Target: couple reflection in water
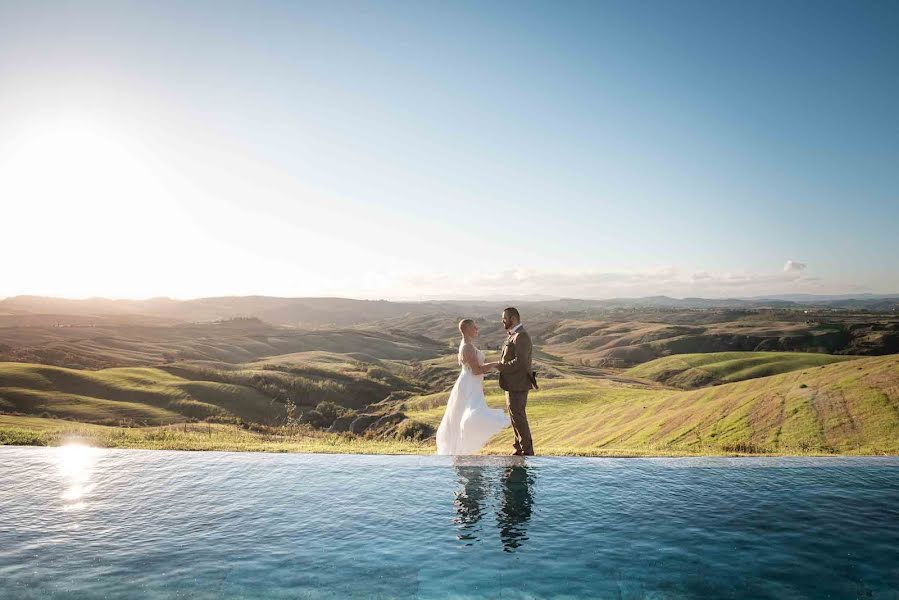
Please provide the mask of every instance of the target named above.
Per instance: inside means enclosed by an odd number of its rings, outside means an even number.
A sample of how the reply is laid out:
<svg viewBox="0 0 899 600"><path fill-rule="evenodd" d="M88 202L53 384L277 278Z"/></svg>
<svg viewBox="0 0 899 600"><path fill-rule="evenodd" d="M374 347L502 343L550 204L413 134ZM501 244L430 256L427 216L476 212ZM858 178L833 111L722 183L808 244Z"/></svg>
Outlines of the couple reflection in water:
<svg viewBox="0 0 899 600"><path fill-rule="evenodd" d="M525 465L523 460L511 459L498 465L500 474L499 481L500 487L495 506L496 524L504 551L511 552L520 547L527 538L527 525L531 515L533 500L534 471ZM469 546L478 541L479 525L483 516L487 513L493 485L490 474L496 472L496 466L456 460L455 466L460 486L456 492L454 504L456 512L455 522L459 528L458 538Z"/></svg>

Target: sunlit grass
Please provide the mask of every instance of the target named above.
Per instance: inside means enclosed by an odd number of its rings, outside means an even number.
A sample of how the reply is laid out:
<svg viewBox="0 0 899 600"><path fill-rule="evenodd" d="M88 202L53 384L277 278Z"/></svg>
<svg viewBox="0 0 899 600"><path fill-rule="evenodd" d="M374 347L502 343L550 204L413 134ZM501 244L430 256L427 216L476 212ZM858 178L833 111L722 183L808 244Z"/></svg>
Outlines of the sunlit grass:
<svg viewBox="0 0 899 600"><path fill-rule="evenodd" d="M528 407L537 452L542 455L655 456L771 454L806 455L860 454L899 454L899 354L840 362L795 370L783 374L688 391L618 382L608 379L565 378L542 381L541 390L532 392ZM435 451L433 440L418 442L402 439L374 439L346 434L332 434L306 427L292 429L272 427L253 430L225 424L181 423L150 427L120 427L82 424L66 420L25 416L0 415L0 444L59 445L74 440L100 447L244 451L430 454ZM443 414L447 392L409 398L401 408L410 419L436 426ZM483 453L507 454L510 450L512 433L508 428L492 439ZM504 407L504 397L493 381L486 386L488 405Z"/></svg>
<svg viewBox="0 0 899 600"><path fill-rule="evenodd" d="M271 428L266 432L248 430L233 425L206 423L189 423L152 427L128 428L75 423L53 419L0 415L0 444L13 445L57 446L77 444L107 448L135 448L169 450L207 450L240 451L390 454L425 454L434 452L429 443L406 440L389 440L371 439L349 434L335 434L304 428Z"/></svg>
<svg viewBox="0 0 899 600"><path fill-rule="evenodd" d="M766 454L899 454L899 354L840 362L772 376L689 391L624 385L608 380L563 379L550 381L540 391L531 392L527 409L537 453L544 454L611 455ZM407 402L407 416L434 425L440 422L447 393L420 397ZM500 453L511 451L512 433L508 428L492 439L484 451ZM487 386L488 405L502 408L505 400L494 384Z"/></svg>
<svg viewBox="0 0 899 600"><path fill-rule="evenodd" d="M627 376L650 379L682 388L694 388L757 378L859 358L855 356L845 356L805 352L718 352L714 353L679 354L653 360L630 369L623 373Z"/></svg>
<svg viewBox="0 0 899 600"><path fill-rule="evenodd" d="M98 423L128 420L149 425L159 425L184 421L185 415L198 418L230 414L230 408L239 407L243 416L261 420L272 413L272 401L253 389L243 386L189 380L156 368L115 368L93 371L27 363L0 362L0 397L7 411L34 414Z"/></svg>

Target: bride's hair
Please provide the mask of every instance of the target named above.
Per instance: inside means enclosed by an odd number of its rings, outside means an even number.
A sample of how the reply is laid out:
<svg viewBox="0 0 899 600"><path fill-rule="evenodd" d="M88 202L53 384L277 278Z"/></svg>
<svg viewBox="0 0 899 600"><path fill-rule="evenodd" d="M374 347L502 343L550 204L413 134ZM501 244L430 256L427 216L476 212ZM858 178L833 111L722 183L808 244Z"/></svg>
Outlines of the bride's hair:
<svg viewBox="0 0 899 600"><path fill-rule="evenodd" d="M467 319L462 319L459 323L458 327L459 331L464 337L465 331L470 325L474 324L474 320L469 318L465 318Z"/></svg>

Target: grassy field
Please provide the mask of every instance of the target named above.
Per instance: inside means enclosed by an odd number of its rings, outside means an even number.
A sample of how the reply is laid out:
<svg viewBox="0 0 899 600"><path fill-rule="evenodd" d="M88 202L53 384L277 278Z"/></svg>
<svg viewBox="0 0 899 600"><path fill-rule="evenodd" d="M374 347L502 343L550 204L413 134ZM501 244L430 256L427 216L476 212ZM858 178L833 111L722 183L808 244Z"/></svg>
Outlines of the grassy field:
<svg viewBox="0 0 899 600"><path fill-rule="evenodd" d="M386 440L370 439L344 434L331 434L307 428L274 428L266 432L248 430L232 425L205 423L187 423L152 427L128 428L78 423L56 419L22 416L0 415L0 445L22 445L55 446L70 443L78 443L107 448L130 448L201 451L206 450L229 451L390 454L426 454L434 451L431 444L404 440Z"/></svg>
<svg viewBox="0 0 899 600"><path fill-rule="evenodd" d="M286 417L285 397L291 396L302 411L328 400L354 410L385 399L393 390L421 391L425 389L413 382L411 368L394 361L382 360L373 365L346 358L339 360L327 353L315 353L311 360L301 360L294 354L279 358L236 365L211 361L180 362L154 367L125 367L96 370L73 369L32 363L0 362L0 413L15 413L73 420L97 424L160 425L196 420L240 421L272 425L282 423Z"/></svg>
<svg viewBox="0 0 899 600"><path fill-rule="evenodd" d="M657 359L627 370L623 374L628 376L649 379L672 386L690 389L763 377L859 358L855 356L832 355L820 353L788 352L721 352L715 353L681 354Z"/></svg>
<svg viewBox="0 0 899 600"><path fill-rule="evenodd" d="M102 324L96 325L78 324L56 327L50 326L0 327L0 361L37 363L75 368L98 368L133 366L147 366L179 361L214 361L237 364L286 354L308 352L352 353L392 360L423 360L438 356L445 351L444 344L418 335L395 331L371 331L339 329L312 331L278 328L254 319L240 319L222 323L184 324L162 327Z"/></svg>
<svg viewBox="0 0 899 600"><path fill-rule="evenodd" d="M274 416L283 416L283 405L275 406L271 399L249 387L211 381L199 381L174 375L162 369L145 367L107 369L92 371L25 363L0 363L0 407L2 411L69 419L100 424L125 422L152 426L181 422L193 418L202 419L214 416L237 417L250 421L264 423L274 422Z"/></svg>
<svg viewBox="0 0 899 600"><path fill-rule="evenodd" d="M590 454L605 455L769 453L778 454L899 454L899 354L834 363L762 378L688 391L626 385L605 380L564 379L547 382L541 391L532 392L527 409L538 454ZM434 394L406 402L408 417L433 424L439 423L446 394ZM486 452L505 452L511 448L511 430L506 429L489 442ZM495 385L488 386L488 405L502 407L503 399Z"/></svg>
<svg viewBox="0 0 899 600"><path fill-rule="evenodd" d="M75 437L100 446L158 448L334 452L433 453L433 429L439 422L449 390L457 376L458 319L475 317L481 329L480 345L493 361L504 338L498 303L392 303L326 299L226 297L180 302L161 298L139 302L21 297L0 304L0 443L58 444ZM899 453L898 367L899 319L892 307L883 312L724 307L696 309L564 301L520 305L535 345L534 357L541 384L528 406L539 454L620 455ZM511 429L490 441L484 452L506 454L511 446ZM493 373L486 383L489 404L500 408L504 403Z"/></svg>
<svg viewBox="0 0 899 600"><path fill-rule="evenodd" d="M645 456L747 454L899 454L899 354L831 361L832 356L766 354L776 368L797 367L788 372L762 377L756 376L771 364L757 364L752 354L705 356L705 365L687 361L688 368L711 368L722 377L749 372L756 378L692 390L678 390L646 379L570 376L541 380L541 389L531 394L528 409L538 454L549 455ZM119 368L89 371L20 363L0 363L0 412L17 414L0 414L0 444L59 444L75 438L97 446L200 450L409 453L434 453L433 439L426 441L333 434L307 427L246 427L216 423L186 423L187 415L245 415L248 421L260 423L272 412L272 400L251 387L196 379L159 368ZM395 407L411 419L435 426L440 422L448 391L397 400ZM511 429L507 429L491 440L484 452L506 454L511 448ZM487 381L488 404L499 408L505 403L495 381ZM115 426L123 421L145 427ZM321 368L330 360L319 356Z"/></svg>
<svg viewBox="0 0 899 600"><path fill-rule="evenodd" d="M657 313L642 311L617 315L610 314L595 320L580 317L555 321L543 327L531 327L531 331L538 330L541 348L571 363L599 367L630 368L665 356L695 353L743 352L799 352L853 355L883 355L899 352L899 319L895 314L871 315L833 314L815 315L794 311L706 311Z"/></svg>

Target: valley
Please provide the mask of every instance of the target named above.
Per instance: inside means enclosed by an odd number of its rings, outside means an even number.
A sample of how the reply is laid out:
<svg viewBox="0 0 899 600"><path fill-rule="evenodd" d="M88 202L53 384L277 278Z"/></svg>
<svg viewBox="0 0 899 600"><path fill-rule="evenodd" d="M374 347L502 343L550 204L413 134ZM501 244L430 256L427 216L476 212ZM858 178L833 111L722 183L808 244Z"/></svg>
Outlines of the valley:
<svg viewBox="0 0 899 600"><path fill-rule="evenodd" d="M183 306L162 303L143 315L142 305L48 299L31 303L0 301L0 443L52 444L75 437L106 446L324 451L433 452L433 437L456 374L457 321L468 315L481 326L480 344L492 358L504 336L498 319L503 303L375 303L351 300L238 298ZM899 452L899 323L895 311L804 305L677 307L633 303L627 307L558 301L519 304L534 342L540 390L531 393L529 412L539 453L585 455L773 454L890 454ZM484 451L504 454L512 432L497 434ZM485 383L490 405L503 407L503 396L490 375ZM304 318L297 319L298 306L310 309ZM196 314L210 320L187 320ZM279 321L295 319L299 326Z"/></svg>

